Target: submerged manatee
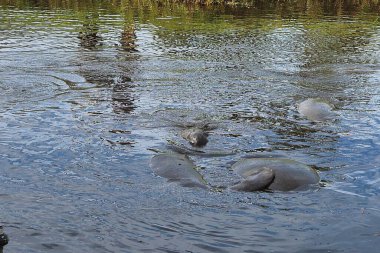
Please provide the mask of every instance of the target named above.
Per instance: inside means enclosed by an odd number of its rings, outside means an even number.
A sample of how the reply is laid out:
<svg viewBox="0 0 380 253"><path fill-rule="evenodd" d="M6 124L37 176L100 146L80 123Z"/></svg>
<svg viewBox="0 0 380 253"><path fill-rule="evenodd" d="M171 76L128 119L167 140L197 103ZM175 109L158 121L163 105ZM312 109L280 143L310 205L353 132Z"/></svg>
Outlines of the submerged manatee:
<svg viewBox="0 0 380 253"><path fill-rule="evenodd" d="M204 120L200 121L194 121L182 122L184 121L178 122L174 122L176 121L166 119L166 121L172 122L171 123L172 125L178 127L185 129L193 128L195 129L199 129L205 131L210 131L218 128L217 124L216 122Z"/></svg>
<svg viewBox="0 0 380 253"><path fill-rule="evenodd" d="M208 134L201 129L195 128L188 128L190 129L186 129L181 132L181 136L188 141L189 141L190 144L197 147L201 147L206 145L208 141L207 136L208 138Z"/></svg>
<svg viewBox="0 0 380 253"><path fill-rule="evenodd" d="M232 151L226 150L220 150L216 149L206 150L201 150L189 148L181 144L168 140L168 148L178 153L186 155L193 155L207 157L214 157L227 156L234 155L238 152L235 150L230 150Z"/></svg>
<svg viewBox="0 0 380 253"><path fill-rule="evenodd" d="M194 187L207 188L206 182L203 178L195 169L195 165L186 155L171 153L166 154L160 154L156 155L152 158L150 162L150 166L155 174L162 177L166 178L170 181L174 181L185 187Z"/></svg>
<svg viewBox="0 0 380 253"><path fill-rule="evenodd" d="M317 184L320 179L316 171L305 164L285 158L253 158L249 159L244 159L234 164L232 168L235 172L245 179L240 183L231 187L232 190L249 191L262 190L266 189L282 191L301 190L312 184Z"/></svg>
<svg viewBox="0 0 380 253"><path fill-rule="evenodd" d="M304 116L311 121L320 122L331 120L334 118L335 114L332 110L334 108L327 103L320 99L307 99L299 104L298 110L300 114Z"/></svg>

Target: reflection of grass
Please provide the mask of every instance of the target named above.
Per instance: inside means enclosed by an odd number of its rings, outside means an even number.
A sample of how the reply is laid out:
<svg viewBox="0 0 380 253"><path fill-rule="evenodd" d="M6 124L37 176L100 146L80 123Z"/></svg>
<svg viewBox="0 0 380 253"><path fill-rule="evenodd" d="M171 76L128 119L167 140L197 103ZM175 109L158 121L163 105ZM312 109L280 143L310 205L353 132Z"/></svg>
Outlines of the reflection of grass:
<svg viewBox="0 0 380 253"><path fill-rule="evenodd" d="M12 17L22 21L25 26L45 26L70 27L76 23L71 21L74 15L78 22L83 23L94 22L98 23L107 22L98 17L107 14L121 15L120 23L132 24L136 22L143 23L149 23L168 31L188 31L221 32L231 30L245 30L258 29L264 31L285 27L295 27L300 26L301 29L312 30L326 35L345 36L354 30L363 31L367 30L371 27L377 27L379 23L378 15L369 15L365 13L369 10L379 10L380 0L327 0L323 1L317 0L80 0L38 0L34 1L22 0L12 1L0 0L0 6L15 6L20 9L27 9L33 7L38 7L44 10L56 10L54 15L48 15L49 26L46 18L41 17L37 12L25 12L13 13ZM226 2L249 4L251 8L241 8L234 6L221 4ZM0 17L0 22L12 24L11 20L5 20ZM353 17L359 18L361 22L351 22ZM334 18L326 19L326 14ZM347 13L351 17L347 20ZM338 17L346 17L341 19Z"/></svg>
<svg viewBox="0 0 380 253"><path fill-rule="evenodd" d="M313 15L320 13L323 11L334 12L338 14L342 11L346 10L350 10L354 12L363 11L379 11L380 0L300 0L79 0L36 0L32 1L28 0L17 0L13 1L5 0L0 0L0 6L12 5L21 8L36 5L45 8L54 9L93 10L99 8L110 11L117 12L128 7L147 6L151 7L153 9L158 6L163 7L172 7L175 5L185 4L187 6L202 6L202 8L211 8L214 6L221 8L227 5L231 6L238 5L249 6L258 9L276 9L278 10L285 9L289 11L297 9L299 11L307 12Z"/></svg>

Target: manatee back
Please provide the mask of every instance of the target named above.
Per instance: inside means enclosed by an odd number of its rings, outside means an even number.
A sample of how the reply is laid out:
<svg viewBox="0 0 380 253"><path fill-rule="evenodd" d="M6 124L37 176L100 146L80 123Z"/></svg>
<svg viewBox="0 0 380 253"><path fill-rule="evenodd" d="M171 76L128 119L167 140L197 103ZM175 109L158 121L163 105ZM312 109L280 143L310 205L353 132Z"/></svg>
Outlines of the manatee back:
<svg viewBox="0 0 380 253"><path fill-rule="evenodd" d="M318 99L307 99L299 104L298 110L300 114L304 116L308 119L312 121L321 122L330 120L334 118L335 114L332 110L333 109L330 105L323 101Z"/></svg>

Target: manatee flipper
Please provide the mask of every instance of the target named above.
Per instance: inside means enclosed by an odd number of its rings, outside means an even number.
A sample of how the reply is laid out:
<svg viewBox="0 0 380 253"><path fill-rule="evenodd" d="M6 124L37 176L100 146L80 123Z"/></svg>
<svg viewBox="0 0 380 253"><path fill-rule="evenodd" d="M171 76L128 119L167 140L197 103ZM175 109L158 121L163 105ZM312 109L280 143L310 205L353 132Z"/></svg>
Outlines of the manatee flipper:
<svg viewBox="0 0 380 253"><path fill-rule="evenodd" d="M265 167L261 169L256 171L251 175L247 177L241 182L231 187L230 188L230 189L238 191L244 191L249 192L263 190L266 188L273 182L275 175L273 170Z"/></svg>
<svg viewBox="0 0 380 253"><path fill-rule="evenodd" d="M185 187L195 187L200 188L207 189L207 182L203 178L201 174L195 169L195 164L185 155L170 153L165 154L160 154L156 155L152 158L150 162L150 166L155 174L162 177L166 178L170 182L176 182Z"/></svg>

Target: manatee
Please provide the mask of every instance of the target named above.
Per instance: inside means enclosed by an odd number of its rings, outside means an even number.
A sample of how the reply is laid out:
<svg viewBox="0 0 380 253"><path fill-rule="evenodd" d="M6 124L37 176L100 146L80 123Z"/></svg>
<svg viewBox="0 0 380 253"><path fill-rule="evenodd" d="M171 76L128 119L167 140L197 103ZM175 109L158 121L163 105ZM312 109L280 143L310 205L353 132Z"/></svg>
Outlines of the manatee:
<svg viewBox="0 0 380 253"><path fill-rule="evenodd" d="M181 136L188 141L189 141L190 144L197 147L201 147L206 145L208 141L207 136L208 138L208 134L202 130L197 128L188 128L190 129L186 129L181 132Z"/></svg>
<svg viewBox="0 0 380 253"><path fill-rule="evenodd" d="M335 114L332 110L333 110L333 107L327 103L320 99L307 99L299 104L298 110L301 115L304 116L311 121L320 122L331 120L334 118Z"/></svg>
<svg viewBox="0 0 380 253"><path fill-rule="evenodd" d="M243 181L240 183L231 187L232 190L249 191L263 190L266 189L280 191L302 190L313 184L317 184L320 180L319 176L315 170L305 164L285 158L252 158L250 159L244 159L239 161L232 166L232 169L239 175L243 177Z"/></svg>
<svg viewBox="0 0 380 253"><path fill-rule="evenodd" d="M171 153L164 154L160 154L156 155L152 158L150 162L150 166L155 174L165 178L169 181L177 182L181 185L187 187L191 187L208 188L206 182L201 175L195 169L195 165L186 155Z"/></svg>

